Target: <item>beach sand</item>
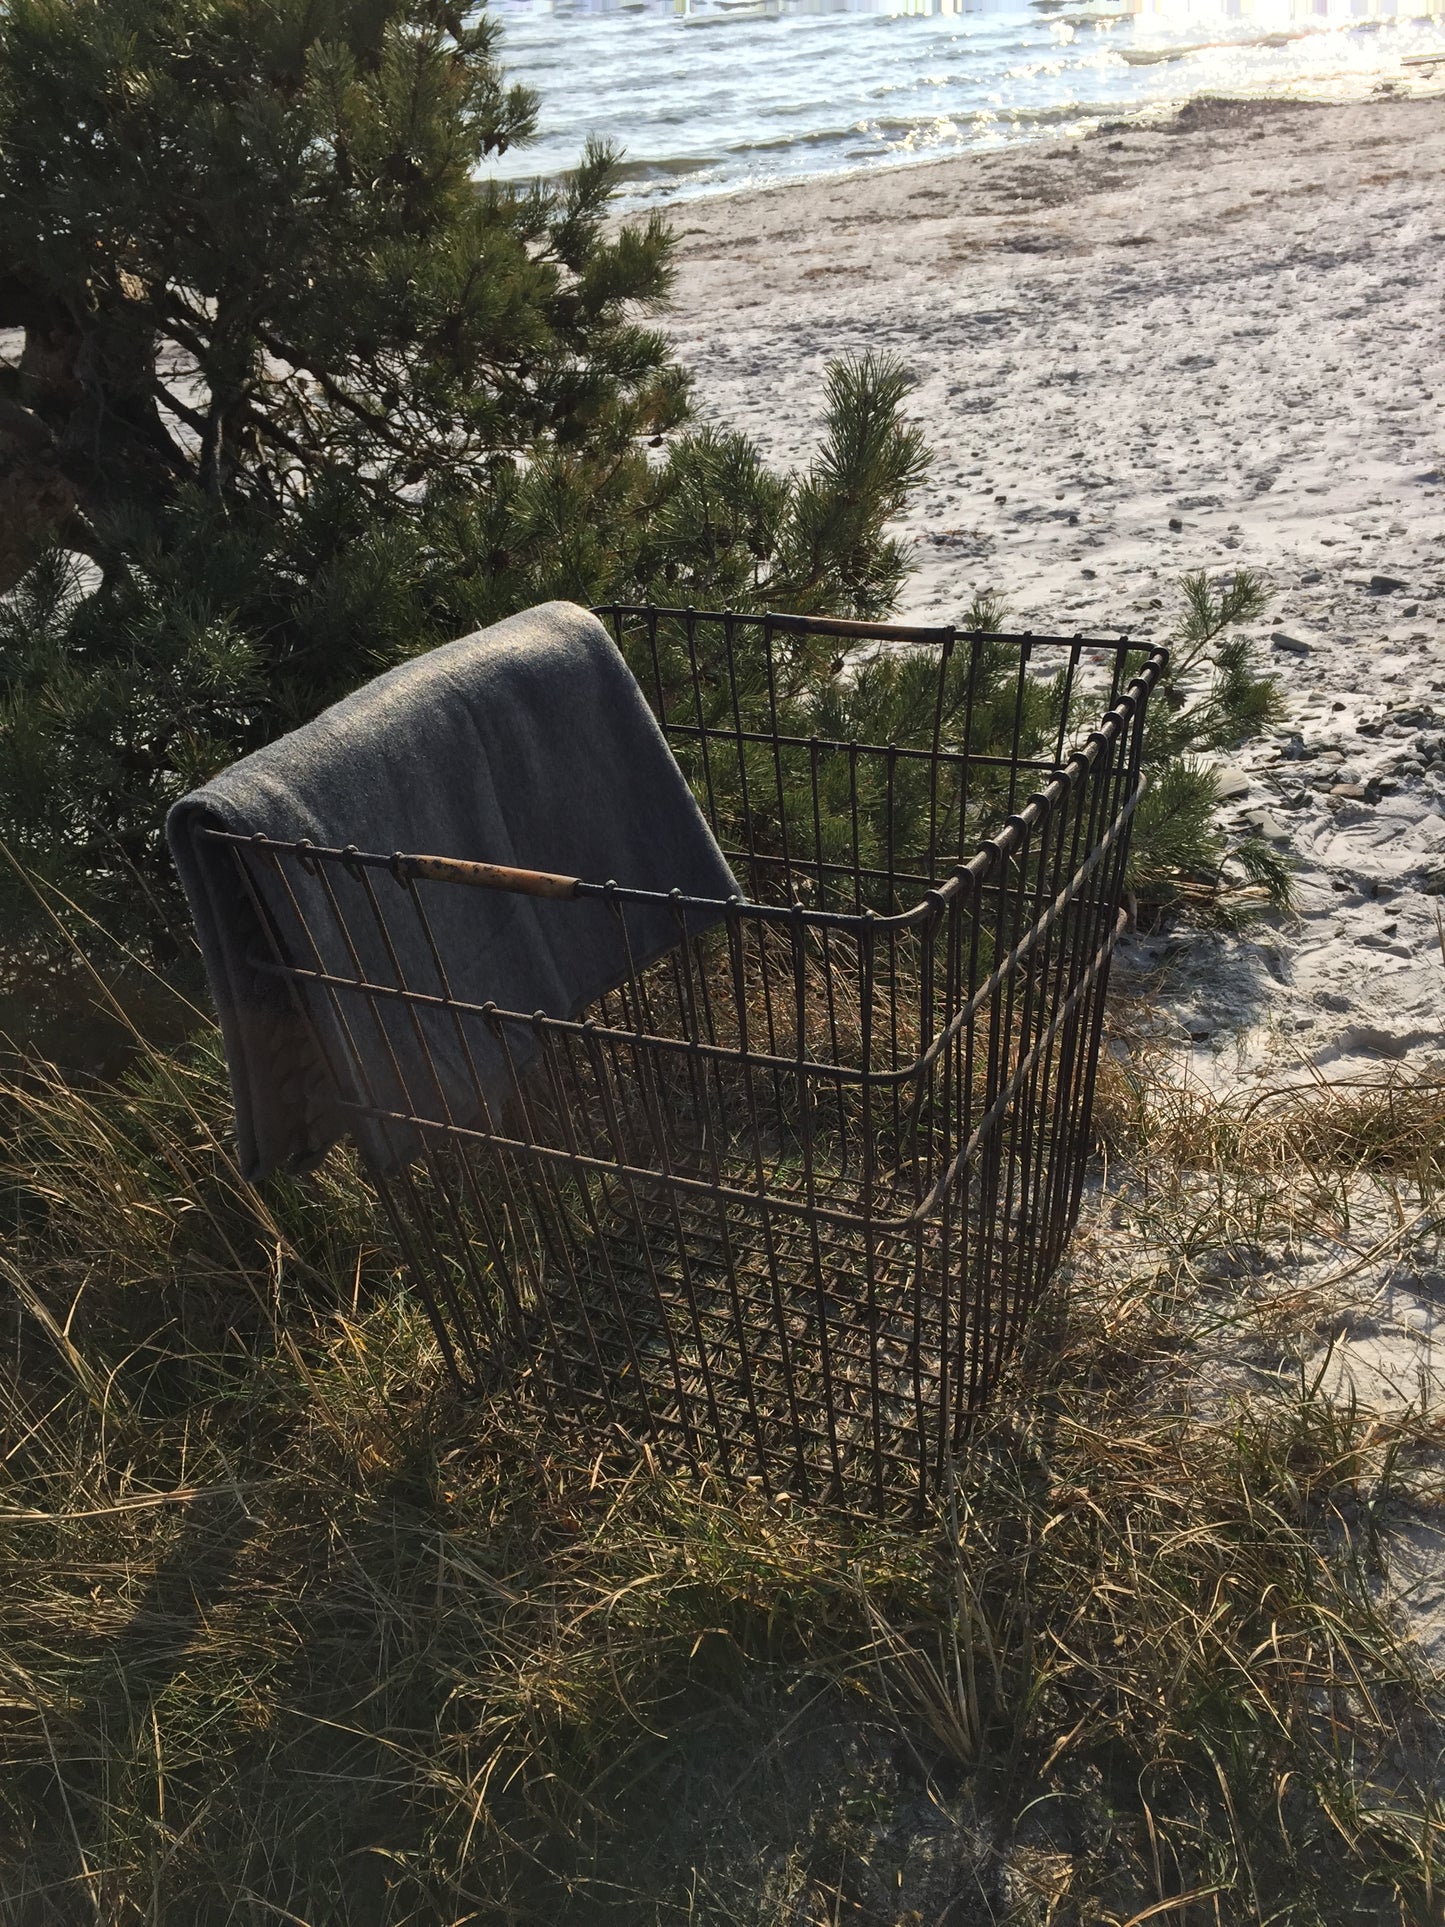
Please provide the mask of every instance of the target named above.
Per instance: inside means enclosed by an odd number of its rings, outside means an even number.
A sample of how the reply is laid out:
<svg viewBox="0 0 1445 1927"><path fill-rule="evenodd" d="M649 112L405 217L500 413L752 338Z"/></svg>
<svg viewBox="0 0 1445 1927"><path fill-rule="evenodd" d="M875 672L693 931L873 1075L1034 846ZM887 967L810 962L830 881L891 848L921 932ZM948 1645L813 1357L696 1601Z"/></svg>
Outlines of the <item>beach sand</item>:
<svg viewBox="0 0 1445 1927"><path fill-rule="evenodd" d="M1430 884L1445 862L1445 98L1324 107L1204 102L1181 116L1181 131L1138 130L696 203L678 212L681 268L670 328L708 415L750 431L776 459L803 463L817 440L823 366L831 355L874 348L901 354L918 383L911 404L935 451L934 467L902 526L917 559L898 614L939 623L958 617L978 587L1003 593L1012 626L1167 637L1184 569L1255 568L1272 590L1259 641L1286 693L1285 727L1234 758L1249 782L1224 812L1231 830L1259 820L1297 865L1297 918L1271 921L1242 942L1196 941L1172 972L1180 1038L1193 1037L1190 1071L1216 1084L1308 1063L1339 1076L1382 1062L1419 1064L1445 1047L1445 967ZM1375 804L1328 794L1375 777L1394 787Z"/></svg>
<svg viewBox="0 0 1445 1927"><path fill-rule="evenodd" d="M1004 595L1011 627L1168 637L1183 570L1250 567L1270 585L1269 615L1256 631L1286 700L1283 727L1238 752L1221 818L1229 832L1263 829L1295 865L1295 906L1234 936L1179 929L1130 939L1119 975L1146 987L1176 1075L1229 1098L1288 1082L1445 1070L1445 605L1445 98L1330 106L1197 102L1170 128L1114 128L1087 138L696 203L676 210L681 267L670 328L683 360L697 371L703 414L750 431L776 459L803 464L815 445L826 359L871 348L899 353L917 380L911 406L935 449L934 469L902 524L917 560L898 615L939 622L959 618L977 588ZM1295 1286L1341 1273L1348 1339L1321 1333L1326 1377L1380 1408L1445 1393L1445 1272L1434 1222L1404 1229L1362 1205L1339 1245L1289 1259ZM1430 1522L1405 1513L1395 1530L1396 1574L1430 1654L1445 1663L1445 1566Z"/></svg>

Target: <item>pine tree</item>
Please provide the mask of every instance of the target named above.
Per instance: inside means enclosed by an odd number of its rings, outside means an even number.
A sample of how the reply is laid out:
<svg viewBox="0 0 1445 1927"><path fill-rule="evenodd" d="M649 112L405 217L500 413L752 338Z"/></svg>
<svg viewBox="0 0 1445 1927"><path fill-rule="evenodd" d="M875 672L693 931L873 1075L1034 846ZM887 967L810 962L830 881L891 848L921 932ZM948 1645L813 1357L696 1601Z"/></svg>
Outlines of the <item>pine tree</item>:
<svg viewBox="0 0 1445 1927"><path fill-rule="evenodd" d="M906 380L890 361L865 359L829 372L822 451L807 474L776 473L743 436L689 426L689 380L645 315L667 296L671 242L661 220L612 221L617 157L594 146L564 184L515 189L486 179L487 162L530 135L537 103L501 77L493 21L434 0L9 0L0 15L0 327L21 345L0 367L0 655L0 833L24 865L161 961L176 908L159 835L166 805L186 788L394 661L544 597L652 599L880 614L904 575L903 553L882 531L922 468L920 437L899 420ZM0 874L9 966L28 965L47 928L24 887Z"/></svg>

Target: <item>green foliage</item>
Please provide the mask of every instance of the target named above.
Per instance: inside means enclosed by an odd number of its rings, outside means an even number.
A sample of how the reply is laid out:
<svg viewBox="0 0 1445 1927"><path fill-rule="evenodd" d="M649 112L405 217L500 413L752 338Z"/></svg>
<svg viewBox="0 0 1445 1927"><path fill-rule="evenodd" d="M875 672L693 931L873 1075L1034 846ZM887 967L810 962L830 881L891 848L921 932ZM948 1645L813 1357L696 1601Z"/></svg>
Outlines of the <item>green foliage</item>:
<svg viewBox="0 0 1445 1927"><path fill-rule="evenodd" d="M1276 679L1260 671L1251 642L1237 627L1261 618L1268 598L1264 583L1253 571L1237 570L1216 588L1202 569L1181 578L1183 609L1167 675L1151 699L1145 728L1144 765L1150 785L1136 813L1128 879L1146 919L1189 903L1199 914L1230 917L1252 902L1286 903L1290 894L1286 861L1258 836L1230 845L1214 821L1217 793L1212 754L1234 748L1278 719L1282 704Z"/></svg>
<svg viewBox="0 0 1445 1927"><path fill-rule="evenodd" d="M1135 815L1128 883L1148 919L1188 906L1193 914L1232 920L1259 904L1288 902L1290 874L1285 859L1257 835L1231 844L1216 825L1215 757L1276 720L1281 705L1276 682L1258 669L1252 643L1235 627L1260 617L1266 592L1255 574L1239 570L1215 588L1200 570L1181 578L1182 610L1167 677L1150 698L1143 753L1147 789ZM1055 742L1093 727L1102 696L1082 677L1068 699L1065 677L1019 676L1016 646L987 639L1006 621L1001 600L979 596L958 623L963 637L944 670L941 704L936 651L886 650L849 658L827 637L776 639L773 685L782 734L806 741L923 748L968 749L974 758L1050 758ZM937 785L926 762L890 761L876 751L855 758L841 751L822 755L817 768L822 856L851 863L855 811L862 869L897 869L912 879L944 872L998 826L1006 806L1007 774L982 767L970 777L968 821L959 822L957 790ZM739 766L714 760L710 780L728 839L776 854L783 846L774 752L760 741ZM783 797L796 854L800 834L810 848L813 767L805 751L784 749L780 757ZM705 722L725 730L731 724L729 684L703 656ZM662 663L671 701L694 700L680 637ZM741 660L743 703L765 708L768 696L762 662ZM903 899L878 890L874 908L903 908ZM688 771L701 792L701 766ZM693 647L708 647L701 629Z"/></svg>
<svg viewBox="0 0 1445 1927"><path fill-rule="evenodd" d="M1149 755L1158 766L1177 756L1232 749L1277 718L1280 697L1274 678L1258 673L1250 642L1237 628L1263 617L1268 595L1262 579L1252 571L1238 569L1215 589L1201 569L1181 577L1182 616L1171 646L1171 664L1150 719Z"/></svg>
<svg viewBox="0 0 1445 1927"><path fill-rule="evenodd" d="M1176 757L1159 766L1145 765L1149 783L1135 815L1130 864L1130 886L1164 902L1181 875L1201 869L1201 858L1212 858L1216 846L1213 819L1216 800L1215 780L1209 767L1190 758Z"/></svg>
<svg viewBox="0 0 1445 1927"><path fill-rule="evenodd" d="M958 625L966 634L944 666L940 701L938 662L933 652L880 651L846 677L819 675L784 725L799 734L837 742L930 747L935 737L944 753L968 750L972 756L1040 755L1057 733L1063 683L1020 676L1016 647L987 639L1005 613L996 597L976 597ZM971 857L981 838L999 828L1006 808L1007 777L1000 771L971 770L966 811L955 781L939 778L927 763L872 757L853 768L841 754L825 765L824 830L840 847L849 841L856 788L862 864L890 867L889 849L897 866L920 877L946 874L952 863ZM793 809L798 821L808 820L800 799ZM901 900L875 906L883 910L908 907ZM967 640L970 631L985 639Z"/></svg>
<svg viewBox="0 0 1445 1927"><path fill-rule="evenodd" d="M667 710L728 734L734 730L734 688L743 724L758 734L736 752L714 746L706 766L694 745L673 744L694 790L714 805L724 846L839 865L837 908L853 908L857 889L881 912L909 906L932 879L972 855L982 837L998 828L1007 805L1008 772L969 766L965 807L956 770L936 771L925 758L891 757L889 747L996 756L1050 754L1059 726L1063 681L1020 676L1018 649L993 635L1004 614L998 599L980 595L963 614L955 648L942 666L937 647L854 646L830 634L775 632L766 654L755 632L706 620L659 623L657 669ZM650 651L631 660L641 683L651 689L655 669ZM776 751L770 739L774 719L783 742ZM897 873L896 889L882 879Z"/></svg>
<svg viewBox="0 0 1445 1927"><path fill-rule="evenodd" d="M488 159L529 136L536 103L500 78L491 19L409 0L17 0L0 14L0 327L23 331L20 356L0 373L0 710L0 831L30 869L162 961L175 906L159 836L166 806L189 786L399 659L543 598L644 599L880 614L896 595L905 559L883 528L923 470L922 438L899 419L907 378L892 359L865 356L828 372L819 455L804 473L771 471L745 437L689 426L689 379L642 316L667 296L671 240L659 220L611 223L617 157L595 146L565 184L516 190L484 180ZM46 939L25 895L0 878L0 920L28 964Z"/></svg>

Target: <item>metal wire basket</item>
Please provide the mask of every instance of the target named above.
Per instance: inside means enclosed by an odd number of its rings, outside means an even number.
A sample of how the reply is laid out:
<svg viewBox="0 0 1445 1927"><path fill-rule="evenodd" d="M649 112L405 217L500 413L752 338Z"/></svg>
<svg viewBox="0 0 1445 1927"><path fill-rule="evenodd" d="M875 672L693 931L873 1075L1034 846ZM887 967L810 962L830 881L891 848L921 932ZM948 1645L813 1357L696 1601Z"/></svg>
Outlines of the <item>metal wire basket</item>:
<svg viewBox="0 0 1445 1927"><path fill-rule="evenodd" d="M870 1513L925 1505L1060 1259L1080 1203L1107 972L1118 929L1146 700L1167 658L1119 640L994 635L827 620L620 607L603 610L746 893L722 904L477 863L229 839L259 906L279 881L322 878L329 930L268 928L276 971L303 1003L320 984L341 1019L323 1038L333 1076L451 1373L464 1389L494 1382L649 1442L667 1459ZM620 923L670 903L677 946L574 1019L453 998L441 956L422 983L385 964L417 947L395 939L404 921L429 933L439 891L522 892L551 917L598 899ZM427 1063L440 1020L469 1064L484 1045L507 1065L507 1094L458 1123ZM393 1039L400 1010L420 1043L383 1099L367 1076L368 1038ZM892 741L859 742L847 732L860 714L885 715Z"/></svg>

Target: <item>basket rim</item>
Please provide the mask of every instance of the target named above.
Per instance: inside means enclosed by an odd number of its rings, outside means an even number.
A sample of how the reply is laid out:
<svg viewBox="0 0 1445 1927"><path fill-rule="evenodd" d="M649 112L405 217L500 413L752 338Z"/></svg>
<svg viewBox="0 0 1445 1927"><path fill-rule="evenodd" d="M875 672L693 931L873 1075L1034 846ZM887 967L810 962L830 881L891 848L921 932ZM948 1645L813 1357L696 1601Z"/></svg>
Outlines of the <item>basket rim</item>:
<svg viewBox="0 0 1445 1927"><path fill-rule="evenodd" d="M1066 633L1043 630L990 630L957 625L929 625L773 611L716 610L691 606L616 602L593 605L591 613L599 617L653 617L738 624L763 624L777 632L831 635L864 641L874 639L938 646L950 643L984 641L1121 650L1136 649L1169 654L1166 645L1137 641L1125 630L1109 635L1095 635L1080 631Z"/></svg>
<svg viewBox="0 0 1445 1927"><path fill-rule="evenodd" d="M936 919L960 892L973 893L1050 814L1129 724L1165 672L1171 655L1166 644L1134 642L1124 633L1111 638L1026 631L997 631L767 612L716 611L641 603L596 604L595 616L663 618L765 625L776 632L815 634L950 648L961 642L1099 649L1144 654L1138 671L1079 744L1053 768L1053 775L983 840L974 855L924 890L911 906L898 912L820 910L801 903L767 904L740 894L722 898L635 889L614 879L597 880L420 852L370 852L353 845L333 847L230 830L220 821L198 824L196 833L208 839L296 857L305 866L317 861L388 871L401 886L424 879L552 899L671 907L684 924L689 915L713 921L738 917L831 930L899 931ZM1131 814L1147 783L1138 771L1121 805ZM887 750L889 745L856 745Z"/></svg>

